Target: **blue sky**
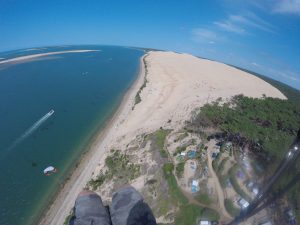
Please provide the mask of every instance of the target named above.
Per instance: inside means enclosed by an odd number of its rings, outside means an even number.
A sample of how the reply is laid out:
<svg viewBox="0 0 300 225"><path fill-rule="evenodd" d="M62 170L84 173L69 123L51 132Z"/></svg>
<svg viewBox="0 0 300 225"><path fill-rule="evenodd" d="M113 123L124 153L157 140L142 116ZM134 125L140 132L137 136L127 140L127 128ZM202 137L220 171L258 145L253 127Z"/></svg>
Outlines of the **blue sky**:
<svg viewBox="0 0 300 225"><path fill-rule="evenodd" d="M240 66L255 71L286 83L300 90L300 0L187 0L183 1L179 0L126 0L121 1L111 0L104 1L98 0L74 0L70 1L58 0L0 0L0 51L41 46L72 44L104 44L149 47L188 53Z"/></svg>

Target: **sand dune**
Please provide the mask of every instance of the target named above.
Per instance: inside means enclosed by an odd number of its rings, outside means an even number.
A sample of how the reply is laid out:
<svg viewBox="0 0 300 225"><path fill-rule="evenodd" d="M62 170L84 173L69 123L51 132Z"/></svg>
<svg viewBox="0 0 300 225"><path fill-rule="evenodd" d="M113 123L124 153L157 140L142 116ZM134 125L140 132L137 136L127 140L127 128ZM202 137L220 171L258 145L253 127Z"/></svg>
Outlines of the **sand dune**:
<svg viewBox="0 0 300 225"><path fill-rule="evenodd" d="M182 126L185 120L189 119L193 110L220 97L227 99L235 95L240 94L253 97L260 97L264 94L267 96L285 99L286 98L281 92L264 81L252 75L221 63L211 61L202 59L186 54L179 54L171 52L150 52L146 57L146 62L148 69L148 73L147 77L148 83L141 93L141 97L142 101L132 110L135 96L144 79L144 68L141 69L141 74L124 99L118 111L104 130L95 141L90 152L86 156L65 187L60 193L49 211L40 224L62 224L73 205L77 195L91 177L93 172L98 170L97 166L103 162L107 151L112 148L122 149L137 135L142 133L155 131L161 127L176 129Z"/></svg>
<svg viewBox="0 0 300 225"><path fill-rule="evenodd" d="M212 61L202 59L186 54L178 54L170 52L151 52L146 59L149 73L147 77L148 81L146 88L144 88L141 94L142 102L136 106L134 111L129 114L124 121L121 127L117 130L116 137L128 136L125 141L125 143L132 138L138 133L143 132L150 132L161 127L168 127L173 128L182 124L189 119L193 110L220 97L227 99L238 94L244 94L245 96L260 97L264 94L269 97L286 98L281 92L260 78L224 64ZM168 120L172 120L169 125Z"/></svg>

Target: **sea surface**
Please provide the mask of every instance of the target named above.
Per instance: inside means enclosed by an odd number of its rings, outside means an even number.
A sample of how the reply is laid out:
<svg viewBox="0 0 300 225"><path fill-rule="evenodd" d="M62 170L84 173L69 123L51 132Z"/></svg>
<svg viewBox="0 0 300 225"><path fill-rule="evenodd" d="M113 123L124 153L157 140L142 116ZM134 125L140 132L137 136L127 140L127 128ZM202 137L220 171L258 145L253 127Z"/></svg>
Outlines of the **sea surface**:
<svg viewBox="0 0 300 225"><path fill-rule="evenodd" d="M142 50L124 47L102 46L60 46L32 49L25 49L0 53L0 58L8 59L21 56L48 52L74 50L101 50L95 52L71 53L47 56L20 63L0 65L0 202L0 225L33 224L39 216L41 212L49 207L49 201L53 200L54 195L64 182L67 176L78 161L95 135L102 128L118 107L125 93L138 75L140 63L140 57L144 54ZM45 176L42 171L49 166L57 167L58 172L50 176ZM53 109L55 114L46 114Z"/></svg>

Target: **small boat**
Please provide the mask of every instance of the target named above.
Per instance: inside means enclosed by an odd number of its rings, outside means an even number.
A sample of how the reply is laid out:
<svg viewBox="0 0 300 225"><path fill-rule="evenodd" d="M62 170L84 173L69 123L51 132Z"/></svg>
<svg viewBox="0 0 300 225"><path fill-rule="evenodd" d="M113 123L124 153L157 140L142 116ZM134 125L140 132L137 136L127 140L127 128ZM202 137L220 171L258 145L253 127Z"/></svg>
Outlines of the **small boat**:
<svg viewBox="0 0 300 225"><path fill-rule="evenodd" d="M54 110L52 108L48 113L49 116L53 114L54 112Z"/></svg>
<svg viewBox="0 0 300 225"><path fill-rule="evenodd" d="M46 176L48 176L52 174L52 173L56 173L57 171L57 169L55 167L51 166L48 167L43 170L45 171L43 171Z"/></svg>

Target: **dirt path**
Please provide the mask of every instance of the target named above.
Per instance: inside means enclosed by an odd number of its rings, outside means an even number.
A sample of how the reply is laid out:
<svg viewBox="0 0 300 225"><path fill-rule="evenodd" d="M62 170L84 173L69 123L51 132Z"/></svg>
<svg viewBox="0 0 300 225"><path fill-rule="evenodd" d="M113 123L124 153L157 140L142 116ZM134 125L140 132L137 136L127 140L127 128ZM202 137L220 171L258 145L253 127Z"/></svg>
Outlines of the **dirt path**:
<svg viewBox="0 0 300 225"><path fill-rule="evenodd" d="M219 181L219 180L215 172L212 167L212 160L211 155L213 151L214 143L215 142L209 142L208 147L207 153L208 159L208 166L209 172L212 177L212 179L214 182L215 189L218 195L218 197L219 207L221 212L220 212L226 220L232 219L232 218L228 213L225 207L224 202L224 193Z"/></svg>

